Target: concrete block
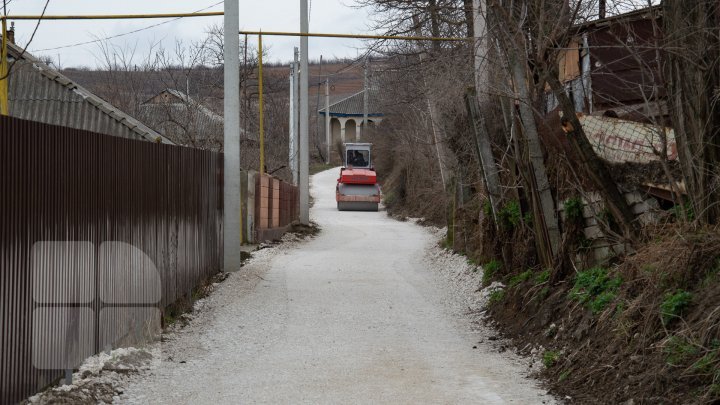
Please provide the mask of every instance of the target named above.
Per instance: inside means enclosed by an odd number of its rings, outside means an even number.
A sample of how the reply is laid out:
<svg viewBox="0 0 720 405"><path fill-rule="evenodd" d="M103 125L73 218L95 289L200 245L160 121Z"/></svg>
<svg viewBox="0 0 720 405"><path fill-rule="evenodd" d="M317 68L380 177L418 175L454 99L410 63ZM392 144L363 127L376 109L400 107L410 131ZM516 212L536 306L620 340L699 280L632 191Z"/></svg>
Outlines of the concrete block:
<svg viewBox="0 0 720 405"><path fill-rule="evenodd" d="M606 246L602 247L601 247L593 249L593 257L595 262L598 263L602 262L608 259L614 255L611 252L610 247Z"/></svg>
<svg viewBox="0 0 720 405"><path fill-rule="evenodd" d="M650 207L643 201L640 202L633 205L632 205L631 209L634 214L641 214L650 210Z"/></svg>
<svg viewBox="0 0 720 405"><path fill-rule="evenodd" d="M639 215L638 219L642 225L647 226L647 225L656 224L659 222L660 216L655 212L651 211L647 211Z"/></svg>
<svg viewBox="0 0 720 405"><path fill-rule="evenodd" d="M586 217L584 221L587 228L588 227L596 226L598 225L598 221L596 217L594 215L593 217L587 218Z"/></svg>
<svg viewBox="0 0 720 405"><path fill-rule="evenodd" d="M600 227L596 225L594 226L587 227L583 229L584 234L587 239L592 240L602 238L604 235Z"/></svg>
<svg viewBox="0 0 720 405"><path fill-rule="evenodd" d="M624 196L628 204L637 204L643 202L644 199L642 194L636 191L628 193L627 192Z"/></svg>
<svg viewBox="0 0 720 405"><path fill-rule="evenodd" d="M644 199L644 203L650 207L652 209L660 209L659 203L658 203L657 199L651 197L645 200Z"/></svg>

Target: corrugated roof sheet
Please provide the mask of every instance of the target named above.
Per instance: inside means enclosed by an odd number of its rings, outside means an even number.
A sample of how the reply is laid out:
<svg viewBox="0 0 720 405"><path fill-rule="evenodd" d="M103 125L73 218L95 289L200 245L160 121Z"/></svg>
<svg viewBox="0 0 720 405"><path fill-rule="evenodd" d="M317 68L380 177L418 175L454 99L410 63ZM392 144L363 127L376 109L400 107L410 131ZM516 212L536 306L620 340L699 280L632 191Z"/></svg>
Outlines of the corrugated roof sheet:
<svg viewBox="0 0 720 405"><path fill-rule="evenodd" d="M166 93L172 96L168 102L154 102L156 96L140 105L140 118L174 142L179 144L216 150L221 148L224 132L224 122L223 117L215 113L205 106L180 91L172 89L166 89L158 95Z"/></svg>
<svg viewBox="0 0 720 405"><path fill-rule="evenodd" d="M363 111L364 97L365 89L359 92L330 105L330 116L363 116ZM368 102L368 116L381 116L384 114L379 110L378 99L378 93L376 89L371 89L368 93L369 97ZM325 113L325 108L320 109L317 113L324 115Z"/></svg>
<svg viewBox="0 0 720 405"><path fill-rule="evenodd" d="M156 131L84 88L31 55L15 45L8 43L8 56L17 61L12 68L9 78L9 114L14 117L91 131L120 137L166 143L173 143Z"/></svg>
<svg viewBox="0 0 720 405"><path fill-rule="evenodd" d="M659 160L656 151L662 150L662 141L659 131L663 131L667 142L667 159L672 160L678 159L676 139L672 128L661 127L613 118L593 116L579 115L579 119L588 138L598 156L610 162L617 163L633 162L638 163L646 163Z"/></svg>

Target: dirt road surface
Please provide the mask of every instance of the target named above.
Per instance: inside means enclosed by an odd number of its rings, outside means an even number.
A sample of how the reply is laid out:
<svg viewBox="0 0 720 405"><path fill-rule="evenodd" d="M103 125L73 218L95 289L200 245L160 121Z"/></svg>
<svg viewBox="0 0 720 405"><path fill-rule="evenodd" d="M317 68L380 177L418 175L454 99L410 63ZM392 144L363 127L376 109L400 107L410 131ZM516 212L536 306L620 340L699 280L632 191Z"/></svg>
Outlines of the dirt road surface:
<svg viewBox="0 0 720 405"><path fill-rule="evenodd" d="M134 378L115 401L122 403L174 403L197 404L226 403L295 403L482 404L537 404L554 402L533 380L526 377L527 370L514 355L491 348L488 337L492 332L471 323L466 314L467 306L453 298L425 253L437 240L431 233L416 224L389 219L384 212L337 212L335 207L334 190L337 169L320 173L313 178L311 192L315 200L310 217L323 229L319 236L306 242L297 242L257 252L251 263L222 283L210 297L202 301L193 321L162 344L162 358L151 370Z"/></svg>

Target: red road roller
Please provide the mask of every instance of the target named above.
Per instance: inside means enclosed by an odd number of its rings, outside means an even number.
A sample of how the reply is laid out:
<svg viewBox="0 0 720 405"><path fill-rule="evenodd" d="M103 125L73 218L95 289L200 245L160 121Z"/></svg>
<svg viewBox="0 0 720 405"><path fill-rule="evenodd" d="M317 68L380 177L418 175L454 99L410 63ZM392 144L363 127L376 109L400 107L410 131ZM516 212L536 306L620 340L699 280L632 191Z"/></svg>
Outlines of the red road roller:
<svg viewBox="0 0 720 405"><path fill-rule="evenodd" d="M340 176L337 181L336 192L337 207L339 211L377 211L381 197L381 189L377 181L376 173L371 161L371 143L344 143L344 165L340 170Z"/></svg>

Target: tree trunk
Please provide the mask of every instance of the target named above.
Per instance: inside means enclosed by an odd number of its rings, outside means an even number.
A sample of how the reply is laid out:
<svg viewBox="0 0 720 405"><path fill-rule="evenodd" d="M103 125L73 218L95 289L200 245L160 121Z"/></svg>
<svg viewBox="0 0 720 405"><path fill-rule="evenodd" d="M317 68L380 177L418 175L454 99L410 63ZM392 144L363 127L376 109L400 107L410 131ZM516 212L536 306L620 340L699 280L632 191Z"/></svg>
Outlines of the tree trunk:
<svg viewBox="0 0 720 405"><path fill-rule="evenodd" d="M720 4L715 0L699 0L693 2L663 1L663 13L665 52L665 73L669 109L675 131L679 158L687 189L696 219L704 223L717 224L720 220L720 168L718 164L720 157L720 105L717 92L720 87Z"/></svg>
<svg viewBox="0 0 720 405"><path fill-rule="evenodd" d="M501 196L500 193L500 184L497 165L492 152L491 144L485 121L481 113L477 103L477 98L474 89L469 89L465 97L466 104L469 116L473 125L474 143L474 149L482 170L482 174L491 204L494 223L497 224L497 212Z"/></svg>
<svg viewBox="0 0 720 405"><path fill-rule="evenodd" d="M535 116L531 105L532 101L527 82L527 62L525 58L520 57L519 53L508 48L509 60L512 77L519 102L519 111L523 134L527 142L530 169L533 175L530 180L534 183L532 193L536 195L532 200L538 202L540 206L535 210L543 215L534 215L535 226L542 260L545 267L552 267L554 263L554 257L558 253L561 241L558 217L546 171L542 150L535 120Z"/></svg>
<svg viewBox="0 0 720 405"><path fill-rule="evenodd" d="M606 166L595 153L577 117L573 103L569 98L558 78L558 72L551 69L548 75L548 82L563 111L563 122L568 122L566 134L576 154L583 171L593 182L601 194L615 220L622 229L623 235L627 240L635 240L638 234L637 224L634 216L624 197L613 180Z"/></svg>

